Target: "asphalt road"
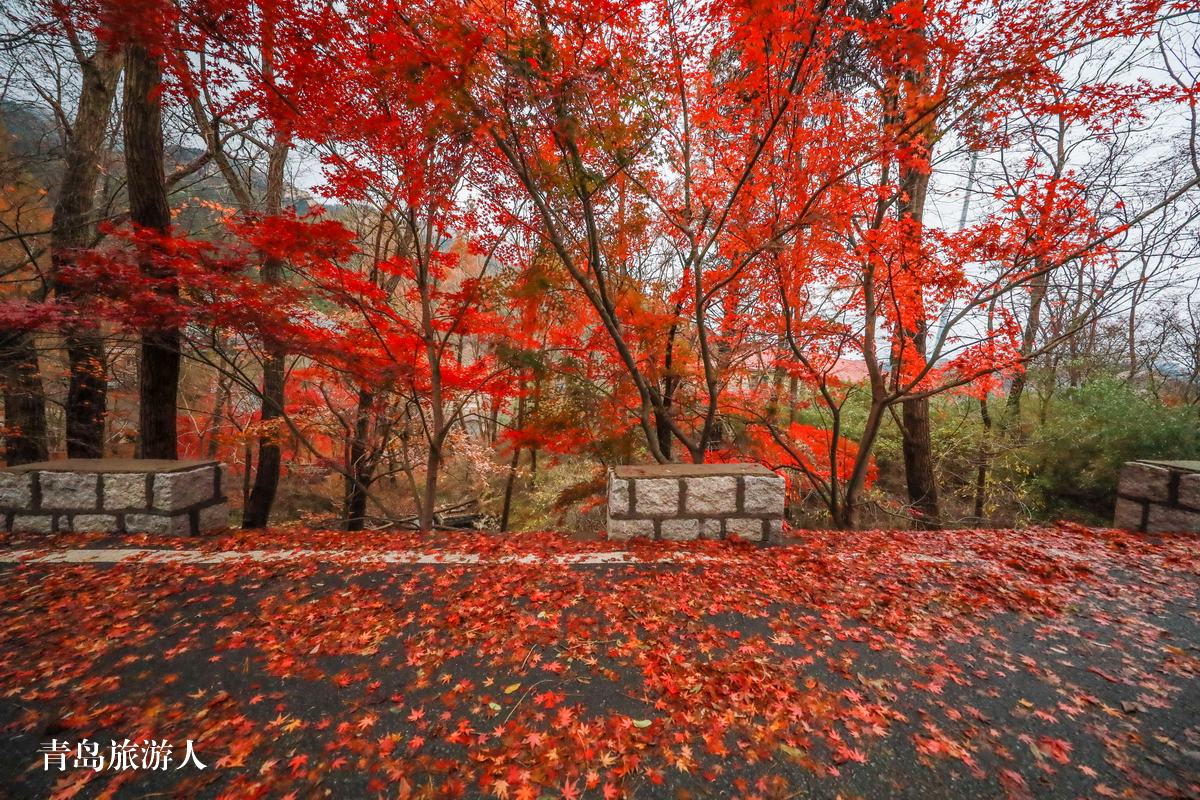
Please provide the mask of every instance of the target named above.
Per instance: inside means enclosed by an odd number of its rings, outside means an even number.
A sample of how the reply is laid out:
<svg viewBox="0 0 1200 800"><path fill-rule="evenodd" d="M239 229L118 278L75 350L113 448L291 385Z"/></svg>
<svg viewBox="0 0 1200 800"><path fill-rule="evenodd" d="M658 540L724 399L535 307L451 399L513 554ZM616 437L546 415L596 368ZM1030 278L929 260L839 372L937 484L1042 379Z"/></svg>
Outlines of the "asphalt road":
<svg viewBox="0 0 1200 800"><path fill-rule="evenodd" d="M914 569L909 583L834 553L797 561L778 573L802 588L806 564L832 588L780 590L782 578L765 568L757 584L755 554L738 550L737 563L615 564L443 564L324 562L302 559L182 564L7 564L0 572L0 798L98 797L141 798L606 797L673 798L955 798L1200 797L1200 574L1151 556L1107 564L1100 579L1038 578L1058 599L979 609L989 574L949 561ZM77 744L86 738L110 757L112 743L150 738L173 745L170 770L74 767ZM42 751L52 739L72 746L65 770L45 769ZM845 598L871 596L873 574L889 600L865 606ZM204 768L177 763L189 737ZM843 583L865 584L846 597Z"/></svg>

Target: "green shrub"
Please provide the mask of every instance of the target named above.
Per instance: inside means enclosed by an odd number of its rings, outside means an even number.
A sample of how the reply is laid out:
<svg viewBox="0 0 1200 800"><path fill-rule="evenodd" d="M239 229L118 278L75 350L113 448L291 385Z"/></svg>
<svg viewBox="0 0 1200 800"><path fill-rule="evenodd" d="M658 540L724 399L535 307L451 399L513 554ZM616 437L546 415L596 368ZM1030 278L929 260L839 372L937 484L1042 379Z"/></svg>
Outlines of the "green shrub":
<svg viewBox="0 0 1200 800"><path fill-rule="evenodd" d="M1063 392L1051 401L1043 423L1034 429L1024 446L1011 452L1004 468L1021 475L1034 496L1029 499L1049 518L1076 509L1090 513L1095 521L1110 520L1116 497L1119 473L1124 462L1142 459L1200 459L1200 417L1194 407L1165 405L1118 380L1102 379Z"/></svg>

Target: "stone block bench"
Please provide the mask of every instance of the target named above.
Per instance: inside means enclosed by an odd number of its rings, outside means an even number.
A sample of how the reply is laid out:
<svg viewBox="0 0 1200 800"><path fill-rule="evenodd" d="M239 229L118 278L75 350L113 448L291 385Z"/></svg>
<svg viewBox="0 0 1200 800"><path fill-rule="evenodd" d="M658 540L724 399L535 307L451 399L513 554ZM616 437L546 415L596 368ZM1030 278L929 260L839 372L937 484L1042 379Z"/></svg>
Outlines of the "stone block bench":
<svg viewBox="0 0 1200 800"><path fill-rule="evenodd" d="M0 471L0 512L6 532L44 534L68 531L186 535L228 526L228 507L222 491L223 465L215 461L185 461L126 459L69 459L28 464Z"/></svg>
<svg viewBox="0 0 1200 800"><path fill-rule="evenodd" d="M610 470L608 489L608 536L611 541L640 538L676 541L733 538L776 543L781 540L784 510L785 480L759 464L670 464L649 466L620 466Z"/></svg>
<svg viewBox="0 0 1200 800"><path fill-rule="evenodd" d="M1120 475L1114 527L1151 534L1168 533L1200 533L1200 461L1138 461L1125 463Z"/></svg>

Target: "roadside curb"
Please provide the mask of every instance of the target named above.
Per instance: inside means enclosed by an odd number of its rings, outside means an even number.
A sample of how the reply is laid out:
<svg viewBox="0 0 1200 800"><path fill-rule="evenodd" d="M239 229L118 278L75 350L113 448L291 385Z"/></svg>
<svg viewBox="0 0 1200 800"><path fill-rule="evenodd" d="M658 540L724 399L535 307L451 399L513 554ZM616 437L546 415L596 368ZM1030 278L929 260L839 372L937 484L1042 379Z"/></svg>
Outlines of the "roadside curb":
<svg viewBox="0 0 1200 800"><path fill-rule="evenodd" d="M154 564L219 564L242 561L261 562L359 563L447 565L514 564L548 564L567 565L677 563L714 560L709 556L681 553L666 553L656 558L640 558L627 551L564 554L552 556L522 555L485 555L465 553L445 553L410 550L383 552L360 552L340 550L264 550L211 552L166 550L145 548L80 549L47 553L43 550L29 549L0 552L0 563L39 564L110 564L131 565Z"/></svg>

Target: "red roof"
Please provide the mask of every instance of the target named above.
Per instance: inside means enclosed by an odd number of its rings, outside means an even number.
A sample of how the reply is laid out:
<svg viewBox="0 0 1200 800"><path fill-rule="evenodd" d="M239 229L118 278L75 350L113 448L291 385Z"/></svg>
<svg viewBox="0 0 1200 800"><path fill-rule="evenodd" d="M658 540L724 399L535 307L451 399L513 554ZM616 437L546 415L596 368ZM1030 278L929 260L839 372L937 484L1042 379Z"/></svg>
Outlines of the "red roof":
<svg viewBox="0 0 1200 800"><path fill-rule="evenodd" d="M829 371L829 376L845 382L852 383L869 379L869 372L866 362L862 361L839 358Z"/></svg>

